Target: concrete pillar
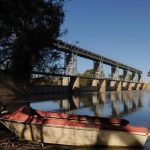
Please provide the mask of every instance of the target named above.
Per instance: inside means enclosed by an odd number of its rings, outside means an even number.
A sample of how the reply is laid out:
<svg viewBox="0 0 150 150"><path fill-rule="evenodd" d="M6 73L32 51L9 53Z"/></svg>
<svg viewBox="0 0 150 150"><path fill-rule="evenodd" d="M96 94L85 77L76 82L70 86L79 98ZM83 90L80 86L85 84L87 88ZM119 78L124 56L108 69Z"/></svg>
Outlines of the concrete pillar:
<svg viewBox="0 0 150 150"><path fill-rule="evenodd" d="M73 91L79 90L80 86L80 77L71 77L70 83L69 87L70 86Z"/></svg>
<svg viewBox="0 0 150 150"><path fill-rule="evenodd" d="M63 77L62 82L62 86L69 86L70 78L71 77Z"/></svg>
<svg viewBox="0 0 150 150"><path fill-rule="evenodd" d="M110 87L115 87L116 85L116 81L110 81Z"/></svg>
<svg viewBox="0 0 150 150"><path fill-rule="evenodd" d="M99 80L94 79L92 82L92 86L98 86L99 84Z"/></svg>
<svg viewBox="0 0 150 150"><path fill-rule="evenodd" d="M132 83L128 83L128 89L129 91L132 90Z"/></svg>
<svg viewBox="0 0 150 150"><path fill-rule="evenodd" d="M145 86L145 83L141 83L140 91L141 90L143 90Z"/></svg>
<svg viewBox="0 0 150 150"><path fill-rule="evenodd" d="M136 90L137 86L137 83L132 83L132 90Z"/></svg>
<svg viewBox="0 0 150 150"><path fill-rule="evenodd" d="M110 86L108 88L108 90L113 91L117 90L116 89L117 81L110 81L110 84L106 86Z"/></svg>
<svg viewBox="0 0 150 150"><path fill-rule="evenodd" d="M116 82L116 91L122 91L122 83L123 82L120 81Z"/></svg>
<svg viewBox="0 0 150 150"><path fill-rule="evenodd" d="M99 92L106 92L106 80L100 80L100 87Z"/></svg>
<svg viewBox="0 0 150 150"><path fill-rule="evenodd" d="M128 83L127 82L123 82L122 85L122 89L128 90L127 89Z"/></svg>
<svg viewBox="0 0 150 150"><path fill-rule="evenodd" d="M140 90L141 84L139 83L137 83L136 90Z"/></svg>

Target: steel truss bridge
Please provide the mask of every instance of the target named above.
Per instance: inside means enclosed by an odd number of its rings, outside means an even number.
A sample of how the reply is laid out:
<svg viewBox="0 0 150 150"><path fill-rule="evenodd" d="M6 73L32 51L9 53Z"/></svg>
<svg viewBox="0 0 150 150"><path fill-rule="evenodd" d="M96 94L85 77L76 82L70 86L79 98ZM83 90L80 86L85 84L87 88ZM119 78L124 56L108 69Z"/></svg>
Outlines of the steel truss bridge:
<svg viewBox="0 0 150 150"><path fill-rule="evenodd" d="M65 52L65 67L64 65L65 71L65 75L76 75L77 73L77 56L78 56L92 60L93 60L94 64L93 66L94 72L94 78L105 78L105 76L103 68L103 64L105 64L111 66L111 76L112 80L120 80L119 73L119 69L123 69L123 79L121 80L128 81L134 81L132 80L139 82L141 78L142 72L141 70L137 69L122 63L114 60L107 57L105 57L99 54L94 53L91 51L81 48L78 46L71 44L68 43L61 40L58 40L53 43L54 48L61 51Z"/></svg>

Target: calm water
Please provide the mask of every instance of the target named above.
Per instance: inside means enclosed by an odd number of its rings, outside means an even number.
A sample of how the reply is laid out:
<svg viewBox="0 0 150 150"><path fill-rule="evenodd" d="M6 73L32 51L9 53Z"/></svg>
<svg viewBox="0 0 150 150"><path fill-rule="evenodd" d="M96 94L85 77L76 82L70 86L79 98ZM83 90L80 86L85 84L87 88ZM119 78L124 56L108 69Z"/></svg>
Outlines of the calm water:
<svg viewBox="0 0 150 150"><path fill-rule="evenodd" d="M150 91L123 91L121 92L114 92L100 93L96 93L77 95L67 96L69 95L64 95L50 96L38 98L38 101L36 97L34 102L30 103L30 106L35 109L38 109L48 111L65 112L65 113L81 115L97 116L110 117L117 117L124 118L130 121L131 124L135 125L144 126L150 129Z"/></svg>

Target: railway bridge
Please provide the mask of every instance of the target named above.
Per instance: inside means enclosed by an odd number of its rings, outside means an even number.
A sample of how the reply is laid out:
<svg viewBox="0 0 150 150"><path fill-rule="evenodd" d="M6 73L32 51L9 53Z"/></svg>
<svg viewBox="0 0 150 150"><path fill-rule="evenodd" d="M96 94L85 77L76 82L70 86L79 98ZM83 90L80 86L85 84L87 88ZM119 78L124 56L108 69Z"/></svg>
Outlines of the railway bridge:
<svg viewBox="0 0 150 150"><path fill-rule="evenodd" d="M70 44L61 40L58 40L53 43L54 48L65 53L65 57L64 59L65 61L64 66L65 70L63 75L62 82L62 86L68 86L73 90L81 89L79 90L82 91L90 91L84 87L80 88L81 87L80 82L83 78L88 79L85 77L81 77L77 75L77 56L92 60L93 62L93 66L94 74L92 80L90 89L92 88L97 90L101 92L104 92L112 89L117 91L126 90L138 90L143 88L144 83L141 82L141 79L142 71L138 69L109 58L92 52L92 50L88 50L72 44ZM108 78L105 77L105 73L103 68L103 64L111 66L111 76ZM123 74L122 75L118 74L121 69L123 70ZM55 76L59 76L61 75L57 75Z"/></svg>
<svg viewBox="0 0 150 150"><path fill-rule="evenodd" d="M138 90L143 89L144 85L145 84L141 82L141 79L142 71L122 63L103 56L99 54L94 53L90 50L87 50L79 47L75 45L70 44L61 40L58 40L53 43L54 48L57 50L62 51L66 54L65 55L64 61L65 60L64 66L65 70L62 74L53 74L49 73L33 72L33 74L43 74L49 76L54 76L59 77L60 81L60 82L59 86L42 86L42 91L46 91L46 93L64 93L72 91L87 92L93 92L97 91L102 92L109 91L136 90ZM92 60L93 62L93 68L94 72L93 77L87 77L79 76L77 73L77 56ZM103 64L105 64L111 66L111 76L106 78L105 73L103 68ZM80 85L82 80L90 80L90 85L84 86ZM120 79L120 75L119 73L120 69L122 68L123 72ZM32 90L33 91L39 91L39 87L35 87L38 89Z"/></svg>

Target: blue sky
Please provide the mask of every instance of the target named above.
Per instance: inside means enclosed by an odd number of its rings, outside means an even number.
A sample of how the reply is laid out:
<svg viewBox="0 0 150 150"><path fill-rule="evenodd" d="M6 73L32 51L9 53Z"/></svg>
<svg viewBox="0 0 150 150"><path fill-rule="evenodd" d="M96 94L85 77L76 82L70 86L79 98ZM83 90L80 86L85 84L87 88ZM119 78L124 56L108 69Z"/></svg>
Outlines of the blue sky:
<svg viewBox="0 0 150 150"><path fill-rule="evenodd" d="M66 13L64 24L62 26L62 30L66 29L68 30L68 34L62 37L63 40L73 44L77 41L80 43L77 45L86 49L91 50L94 52L111 58L126 64L142 70L143 72L143 80L150 81L149 77L146 77L147 73L150 68L150 0L72 0L65 3L64 9ZM93 66L93 62L82 58L78 58L78 72L81 72ZM106 72L109 72L106 66Z"/></svg>

